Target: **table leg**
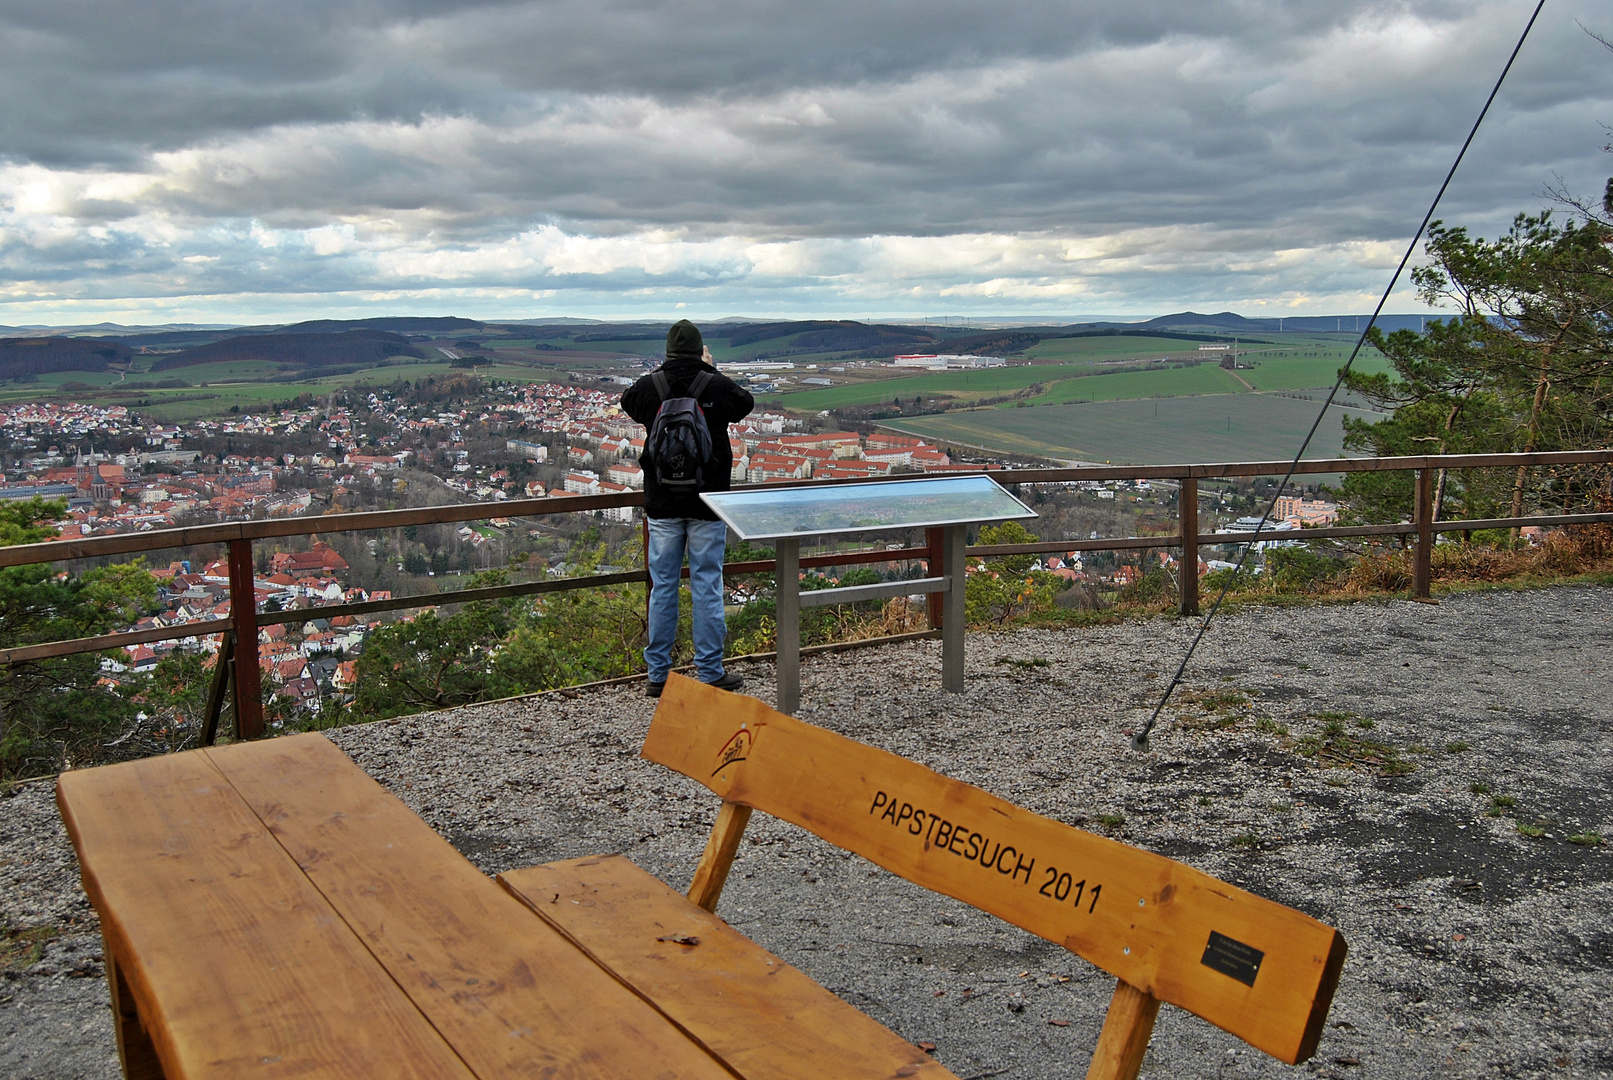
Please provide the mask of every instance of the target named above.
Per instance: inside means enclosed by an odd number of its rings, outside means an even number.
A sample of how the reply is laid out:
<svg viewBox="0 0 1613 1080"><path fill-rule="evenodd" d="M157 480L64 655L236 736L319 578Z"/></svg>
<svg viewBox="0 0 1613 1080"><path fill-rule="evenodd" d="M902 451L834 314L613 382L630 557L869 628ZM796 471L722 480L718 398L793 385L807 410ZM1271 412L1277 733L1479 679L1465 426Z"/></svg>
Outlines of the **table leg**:
<svg viewBox="0 0 1613 1080"><path fill-rule="evenodd" d="M113 951L103 943L104 965L108 981L117 1049L125 1077L129 1080L165 1080L165 1074L152 1042L138 1014L132 994L114 957Z"/></svg>

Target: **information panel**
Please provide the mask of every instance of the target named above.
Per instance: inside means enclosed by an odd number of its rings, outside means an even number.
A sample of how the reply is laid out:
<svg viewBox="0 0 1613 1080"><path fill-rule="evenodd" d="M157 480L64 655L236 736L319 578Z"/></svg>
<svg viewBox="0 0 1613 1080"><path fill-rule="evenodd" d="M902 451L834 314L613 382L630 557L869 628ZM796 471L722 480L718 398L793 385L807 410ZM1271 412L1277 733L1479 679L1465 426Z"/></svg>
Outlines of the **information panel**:
<svg viewBox="0 0 1613 1080"><path fill-rule="evenodd" d="M747 541L895 529L1031 518L1038 516L988 476L981 474L805 488L758 488L702 494L701 498L738 536Z"/></svg>

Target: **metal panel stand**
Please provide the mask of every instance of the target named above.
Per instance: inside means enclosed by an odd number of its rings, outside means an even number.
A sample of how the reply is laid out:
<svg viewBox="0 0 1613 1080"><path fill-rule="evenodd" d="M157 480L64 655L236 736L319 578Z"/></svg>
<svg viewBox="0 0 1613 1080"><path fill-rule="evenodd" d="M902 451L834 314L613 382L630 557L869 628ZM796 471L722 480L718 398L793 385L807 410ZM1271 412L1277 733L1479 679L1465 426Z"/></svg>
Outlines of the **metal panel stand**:
<svg viewBox="0 0 1613 1080"><path fill-rule="evenodd" d="M798 711L800 690L800 636L799 541L793 537L776 541L776 627L777 649L777 709L792 716Z"/></svg>
<svg viewBox="0 0 1613 1080"><path fill-rule="evenodd" d="M943 689L948 692L962 692L964 684L965 600L966 575L964 571L966 531L963 525L946 526L942 540L944 574L920 579L816 590L801 595L799 579L799 540L790 538L776 540L777 709L792 716L800 705L800 613L803 606L820 606L915 594L939 594L943 607L942 644Z"/></svg>
<svg viewBox="0 0 1613 1080"><path fill-rule="evenodd" d="M950 525L945 528L943 571L948 583L943 596L942 647L942 682L944 691L955 693L964 690L965 636L966 631L965 598L966 575L965 568L966 534L963 525Z"/></svg>

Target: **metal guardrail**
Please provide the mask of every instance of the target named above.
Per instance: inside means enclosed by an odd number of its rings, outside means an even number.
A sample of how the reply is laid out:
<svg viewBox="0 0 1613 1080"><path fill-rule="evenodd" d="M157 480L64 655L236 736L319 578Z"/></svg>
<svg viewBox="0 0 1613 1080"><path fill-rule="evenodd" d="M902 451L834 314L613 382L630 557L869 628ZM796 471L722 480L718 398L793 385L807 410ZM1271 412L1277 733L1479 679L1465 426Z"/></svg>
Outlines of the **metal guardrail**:
<svg viewBox="0 0 1613 1080"><path fill-rule="evenodd" d="M210 634L226 635L209 700L215 714L228 678L235 683L237 735L254 739L264 732L257 634L261 626L447 605L648 581L648 573L639 570L274 612L256 610L252 548L255 541L339 531L361 531L487 519L546 516L644 505L642 491L605 495L581 495L238 522L70 540L58 540L0 548L0 567L85 559L211 544L228 545L231 615L157 628L0 649L1 665ZM979 557L1075 551L1179 548L1185 565L1196 566L1201 545L1377 536L1413 536L1413 594L1424 599L1430 594L1432 544L1437 533L1532 526L1613 522L1611 513L1537 515L1507 518L1434 521L1433 482L1439 470L1613 464L1613 449L1548 453L1449 455L1303 460L1295 474L1407 471L1417 472L1414 519L1397 524L1278 531L1201 533L1198 529L1197 494L1199 480L1284 474L1291 464L1285 461L1099 466L1057 469L993 469L989 475L1002 484L1057 484L1118 480L1172 480L1180 483L1178 532L1163 535L974 546L966 554ZM941 563L941 529L931 529L924 547L878 549L802 557L801 568L926 559L932 567ZM1198 575L1184 574L1180 586L1182 615L1199 614ZM771 572L774 560L752 560L725 565L725 576ZM768 487L813 487L872 482L858 479L783 482ZM867 587L869 597L907 591L918 582ZM937 596L929 597L932 630L942 622Z"/></svg>

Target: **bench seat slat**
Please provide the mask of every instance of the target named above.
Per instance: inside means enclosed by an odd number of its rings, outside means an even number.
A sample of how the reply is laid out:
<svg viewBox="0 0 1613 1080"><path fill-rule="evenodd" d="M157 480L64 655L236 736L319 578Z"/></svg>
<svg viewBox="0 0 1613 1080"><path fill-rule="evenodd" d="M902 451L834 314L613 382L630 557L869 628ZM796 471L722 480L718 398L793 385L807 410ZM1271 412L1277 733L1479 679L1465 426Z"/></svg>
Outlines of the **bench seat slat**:
<svg viewBox="0 0 1613 1080"><path fill-rule="evenodd" d="M887 1080L904 1077L946 1080L954 1075L915 1047L621 856L603 856L562 861L504 873L498 879L534 911L565 933L595 960L637 990L747 1080ZM668 940L680 937L697 939L695 946Z"/></svg>
<svg viewBox="0 0 1613 1080"><path fill-rule="evenodd" d="M1069 949L1139 990L1191 1011L1283 1061L1296 1064L1313 1054L1342 968L1345 940L1336 930L1302 913L1237 888L1179 862L1065 825L896 755L786 716L758 701L673 675L662 695L641 755L697 780L725 799L794 823L907 879L982 909Z"/></svg>
<svg viewBox="0 0 1613 1080"><path fill-rule="evenodd" d="M189 753L61 774L57 801L79 856L84 887L101 918L110 971L122 976L135 1001L168 1080L208 1076L347 1078L395 1077L401 1080L469 1080L471 1075L203 754Z"/></svg>
<svg viewBox="0 0 1613 1080"><path fill-rule="evenodd" d="M422 820L319 734L308 734L210 750L209 755L295 861L480 1080L528 1080L533 1077L611 1080L641 1076L683 1080L733 1080L725 1068L664 1018L473 866Z"/></svg>

